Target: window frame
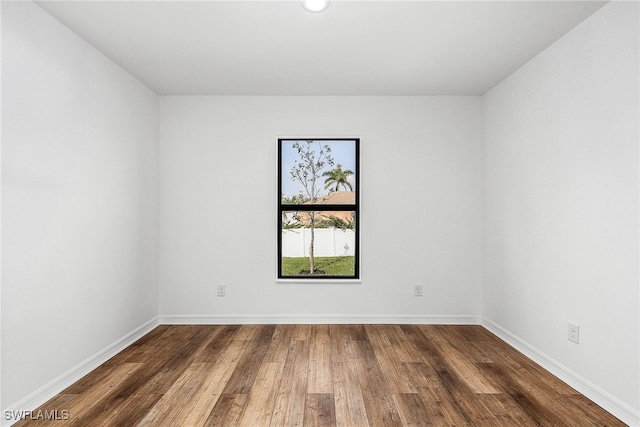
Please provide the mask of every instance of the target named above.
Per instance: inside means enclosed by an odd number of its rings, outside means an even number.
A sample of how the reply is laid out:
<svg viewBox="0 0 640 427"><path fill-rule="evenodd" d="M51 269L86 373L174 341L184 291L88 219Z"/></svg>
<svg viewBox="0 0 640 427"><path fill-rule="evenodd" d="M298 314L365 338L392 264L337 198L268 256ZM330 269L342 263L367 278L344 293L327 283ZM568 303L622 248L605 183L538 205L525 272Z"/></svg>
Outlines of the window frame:
<svg viewBox="0 0 640 427"><path fill-rule="evenodd" d="M354 282L360 282L361 273L360 250L360 137L294 137L284 138L278 138L277 156L277 217L278 221L277 244L277 281L290 282L310 282L314 283L330 281L343 283ZM355 222L354 229L354 275L283 275L282 269L283 231L283 213L290 211L302 212L345 211L354 212ZM354 142L354 155L355 169L353 177L353 190L355 194L354 204L282 204L283 186L283 172L288 175L289 171L283 171L283 143L294 141L310 141L316 142L331 141L337 141Z"/></svg>

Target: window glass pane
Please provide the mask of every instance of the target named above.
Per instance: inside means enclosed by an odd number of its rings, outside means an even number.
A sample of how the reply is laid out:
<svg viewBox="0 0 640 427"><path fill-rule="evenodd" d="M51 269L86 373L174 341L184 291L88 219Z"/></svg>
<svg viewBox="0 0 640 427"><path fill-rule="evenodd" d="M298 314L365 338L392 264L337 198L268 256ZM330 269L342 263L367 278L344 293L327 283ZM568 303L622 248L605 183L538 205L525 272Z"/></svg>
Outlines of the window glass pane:
<svg viewBox="0 0 640 427"><path fill-rule="evenodd" d="M312 238L314 251L314 270L316 275L355 277L355 256L356 244L355 221L355 212L349 211L338 212L345 215L345 219L334 218L331 222L323 220L312 231L310 227L303 224L298 215L311 213L307 212L283 211L283 224L281 232L281 265L283 277L292 277L309 276L310 262L309 255ZM329 218L328 212L314 212L318 218Z"/></svg>
<svg viewBox="0 0 640 427"><path fill-rule="evenodd" d="M355 204L356 198L356 152L354 140L282 140L281 145L281 196L283 204Z"/></svg>

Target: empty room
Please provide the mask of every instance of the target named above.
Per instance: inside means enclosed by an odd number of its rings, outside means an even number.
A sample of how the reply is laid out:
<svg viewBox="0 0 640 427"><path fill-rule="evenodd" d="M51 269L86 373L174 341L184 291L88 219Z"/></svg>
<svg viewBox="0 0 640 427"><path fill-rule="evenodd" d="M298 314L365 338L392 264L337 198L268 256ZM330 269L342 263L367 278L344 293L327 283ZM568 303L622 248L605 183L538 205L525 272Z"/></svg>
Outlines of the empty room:
<svg viewBox="0 0 640 427"><path fill-rule="evenodd" d="M1 25L1 395L2 425L95 426L596 426L640 425L640 4L636 1L248 1L5 1L0 1Z"/></svg>

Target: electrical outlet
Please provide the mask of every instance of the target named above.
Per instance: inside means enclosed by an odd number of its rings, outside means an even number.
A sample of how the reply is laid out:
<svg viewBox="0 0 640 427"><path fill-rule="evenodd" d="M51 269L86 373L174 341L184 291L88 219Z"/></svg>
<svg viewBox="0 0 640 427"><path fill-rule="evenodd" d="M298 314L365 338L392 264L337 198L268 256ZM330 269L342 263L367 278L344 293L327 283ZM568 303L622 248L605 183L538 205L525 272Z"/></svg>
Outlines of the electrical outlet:
<svg viewBox="0 0 640 427"><path fill-rule="evenodd" d="M220 297L225 297L226 295L226 286L224 285L218 285L217 288L217 296Z"/></svg>
<svg viewBox="0 0 640 427"><path fill-rule="evenodd" d="M423 293L423 286L420 284L415 284L414 287L414 297L422 297Z"/></svg>
<svg viewBox="0 0 640 427"><path fill-rule="evenodd" d="M569 321L568 328L568 340L573 342L577 344L579 344L579 332L580 326L574 323L570 322Z"/></svg>

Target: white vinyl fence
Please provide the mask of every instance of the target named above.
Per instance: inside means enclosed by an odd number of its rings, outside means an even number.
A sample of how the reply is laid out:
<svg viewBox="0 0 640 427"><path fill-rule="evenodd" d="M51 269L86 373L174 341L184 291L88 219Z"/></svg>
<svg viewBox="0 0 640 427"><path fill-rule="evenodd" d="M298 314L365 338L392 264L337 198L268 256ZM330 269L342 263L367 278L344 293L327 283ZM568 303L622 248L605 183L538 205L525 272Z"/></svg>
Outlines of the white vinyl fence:
<svg viewBox="0 0 640 427"><path fill-rule="evenodd" d="M314 252L315 256L353 256L355 248L355 234L354 230L334 228L315 228ZM310 235L310 228L297 228L295 229L286 229L282 230L282 257L305 257L309 255Z"/></svg>

